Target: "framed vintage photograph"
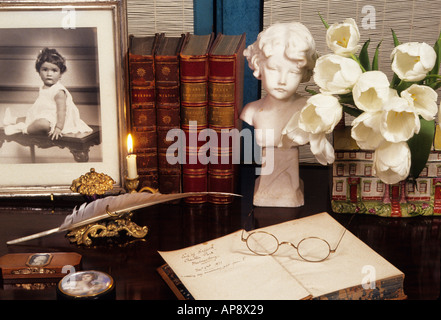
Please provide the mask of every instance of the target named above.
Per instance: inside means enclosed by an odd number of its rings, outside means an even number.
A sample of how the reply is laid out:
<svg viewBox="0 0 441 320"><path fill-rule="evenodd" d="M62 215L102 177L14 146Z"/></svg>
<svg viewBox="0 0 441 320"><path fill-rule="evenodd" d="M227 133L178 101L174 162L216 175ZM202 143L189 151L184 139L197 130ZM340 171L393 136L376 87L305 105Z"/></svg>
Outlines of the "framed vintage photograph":
<svg viewBox="0 0 441 320"><path fill-rule="evenodd" d="M32 267L41 267L45 266L49 264L52 258L52 255L49 253L36 253L31 255L30 255L26 263L27 266Z"/></svg>
<svg viewBox="0 0 441 320"><path fill-rule="evenodd" d="M126 6L124 0L104 1L76 0L64 1L0 1L0 114L0 196L59 194L72 194L70 187L73 180L86 173L92 168L115 179L114 189L122 188L125 169L124 155L127 151L125 144L127 131L126 108L126 67L127 35Z"/></svg>

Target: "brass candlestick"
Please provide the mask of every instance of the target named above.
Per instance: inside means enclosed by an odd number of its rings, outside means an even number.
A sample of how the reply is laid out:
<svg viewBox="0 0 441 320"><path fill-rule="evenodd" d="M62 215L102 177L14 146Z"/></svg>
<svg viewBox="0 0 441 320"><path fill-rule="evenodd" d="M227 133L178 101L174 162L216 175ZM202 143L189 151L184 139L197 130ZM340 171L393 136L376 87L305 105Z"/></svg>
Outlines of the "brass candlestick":
<svg viewBox="0 0 441 320"><path fill-rule="evenodd" d="M125 181L125 187L127 192L130 193L136 193L139 183L139 176L138 176L135 178L131 179L126 176Z"/></svg>

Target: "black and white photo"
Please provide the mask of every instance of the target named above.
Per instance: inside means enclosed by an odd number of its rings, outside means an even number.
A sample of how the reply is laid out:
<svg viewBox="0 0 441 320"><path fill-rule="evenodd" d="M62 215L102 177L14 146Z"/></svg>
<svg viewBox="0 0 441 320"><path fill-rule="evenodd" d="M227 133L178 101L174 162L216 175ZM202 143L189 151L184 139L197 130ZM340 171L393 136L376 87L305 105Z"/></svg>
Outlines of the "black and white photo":
<svg viewBox="0 0 441 320"><path fill-rule="evenodd" d="M113 177L117 186L121 186L124 167L123 154L127 125L124 111L126 100L125 73L126 35L125 6L122 0L97 2L93 1L69 1L21 1L2 3L0 9L0 194L59 193L70 193L71 182L92 168Z"/></svg>
<svg viewBox="0 0 441 320"><path fill-rule="evenodd" d="M98 162L102 161L100 131L101 125L100 120L99 87L96 32L96 28L77 28L73 29L53 28L23 28L19 29L0 29L1 46L0 65L1 73L10 76L0 78L0 89L3 93L0 97L0 119L4 128L0 132L3 143L0 149L0 164L23 163Z"/></svg>

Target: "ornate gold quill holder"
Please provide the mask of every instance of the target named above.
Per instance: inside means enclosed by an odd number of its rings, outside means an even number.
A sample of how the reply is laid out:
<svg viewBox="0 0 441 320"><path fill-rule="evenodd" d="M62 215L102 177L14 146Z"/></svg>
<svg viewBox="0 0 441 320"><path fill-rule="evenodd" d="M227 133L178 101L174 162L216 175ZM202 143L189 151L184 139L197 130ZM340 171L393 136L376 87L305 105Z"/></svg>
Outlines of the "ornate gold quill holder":
<svg viewBox="0 0 441 320"><path fill-rule="evenodd" d="M75 243L81 245L91 246L93 242L92 238L116 238L120 236L120 232L124 232L129 236L140 239L146 236L148 232L148 228L139 226L131 220L133 213L129 212L119 214L115 214L106 209L106 211L110 218L79 227L70 231L66 236L71 243ZM113 188L114 180L109 176L102 173L98 173L92 168L89 172L81 176L73 181L71 187L72 191L82 194L89 202L104 196L105 192ZM136 192L139 183L138 179L126 179L126 187L128 192Z"/></svg>

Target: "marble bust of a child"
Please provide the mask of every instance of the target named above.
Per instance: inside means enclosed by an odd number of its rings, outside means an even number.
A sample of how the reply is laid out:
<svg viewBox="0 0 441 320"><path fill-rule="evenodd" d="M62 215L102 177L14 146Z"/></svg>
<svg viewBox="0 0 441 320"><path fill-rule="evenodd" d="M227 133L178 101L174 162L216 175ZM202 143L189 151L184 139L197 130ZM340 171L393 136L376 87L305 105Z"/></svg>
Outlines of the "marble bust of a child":
<svg viewBox="0 0 441 320"><path fill-rule="evenodd" d="M297 91L300 83L309 81L317 58L314 39L308 29L299 22L274 24L260 33L256 41L245 49L244 54L255 77L261 81L266 93L261 99L249 103L243 108L240 117L243 121L254 127L256 143L262 148L262 166L261 175L256 179L253 202L254 206L295 207L304 205L303 186L299 174L298 146L291 140L284 138L282 131L290 119L304 107L308 97L300 95Z"/></svg>

